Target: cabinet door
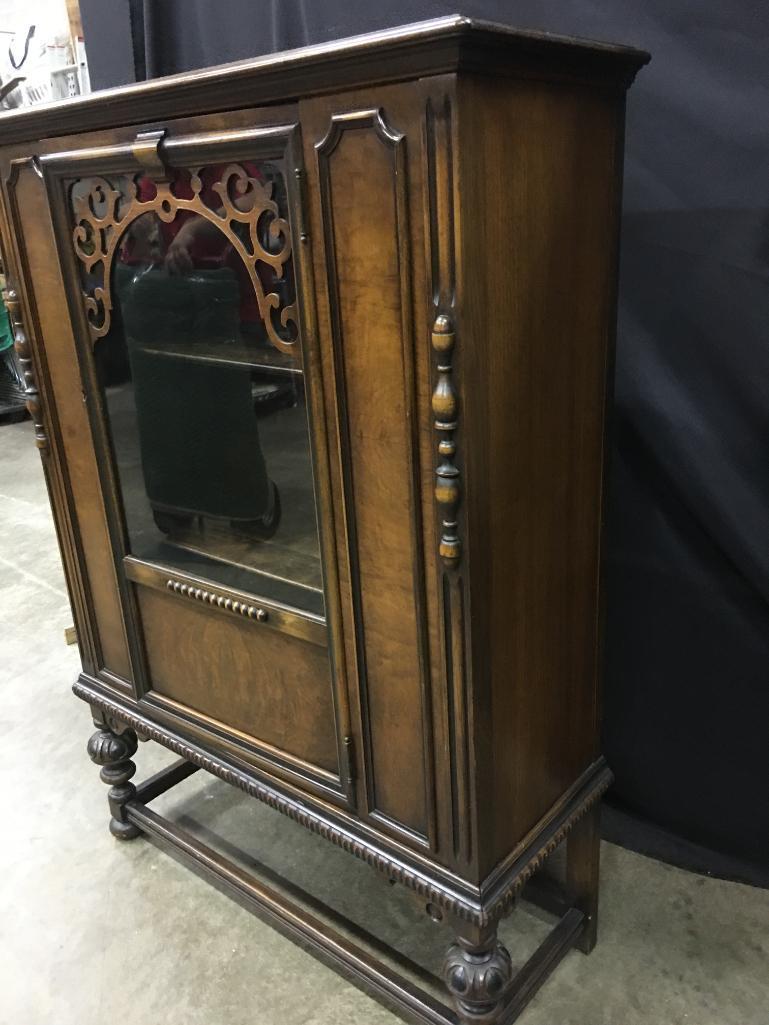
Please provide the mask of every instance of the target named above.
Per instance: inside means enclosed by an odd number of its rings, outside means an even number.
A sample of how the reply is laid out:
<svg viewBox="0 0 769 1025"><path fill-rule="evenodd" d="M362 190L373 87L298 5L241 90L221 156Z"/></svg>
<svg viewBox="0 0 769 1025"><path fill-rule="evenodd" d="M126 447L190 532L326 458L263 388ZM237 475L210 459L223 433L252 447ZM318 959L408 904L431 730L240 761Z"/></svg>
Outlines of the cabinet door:
<svg viewBox="0 0 769 1025"><path fill-rule="evenodd" d="M332 528L322 511L328 495L322 403L315 370L313 300L302 219L302 160L298 128L285 109L272 115L233 115L224 130L219 121L174 123L163 129L121 131L125 141L96 145L83 139L75 149L42 157L53 214L116 561L122 580L127 630L134 640L137 697L157 715L214 736L255 763L337 799L352 800L350 773L343 769L347 734L345 688L332 666L329 625L336 615Z"/></svg>

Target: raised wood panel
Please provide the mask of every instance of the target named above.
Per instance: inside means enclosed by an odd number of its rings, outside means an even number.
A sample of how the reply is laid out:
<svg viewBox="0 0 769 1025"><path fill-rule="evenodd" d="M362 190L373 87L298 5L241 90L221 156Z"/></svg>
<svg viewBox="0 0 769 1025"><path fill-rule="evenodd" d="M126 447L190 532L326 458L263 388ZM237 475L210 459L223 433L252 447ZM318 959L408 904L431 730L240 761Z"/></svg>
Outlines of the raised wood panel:
<svg viewBox="0 0 769 1025"><path fill-rule="evenodd" d="M545 814L597 755L597 604L607 358L610 348L618 211L617 141L622 108L619 97L587 89L564 90L549 84L495 82L474 78L463 82L460 89L462 254L458 301L462 344L457 350L463 393L463 423L468 451L465 498L471 583L472 676L478 718L474 740L480 787L493 796L482 810L484 867L488 871Z"/></svg>
<svg viewBox="0 0 769 1025"><path fill-rule="evenodd" d="M383 109L348 106L316 119L325 136L315 138L329 323L337 377L337 404L340 416L350 580L354 617L347 634L354 632L366 766L367 798L370 814L395 827L402 827L426 841L432 829L431 748L424 735L431 730L428 691L421 502L412 303L412 259L409 214L407 146L420 144L419 129L408 140Z"/></svg>
<svg viewBox="0 0 769 1025"><path fill-rule="evenodd" d="M61 496L65 503L70 497L69 509L59 506L57 514L75 519L74 535L81 552L81 570L84 574L96 636L97 670L106 669L109 673L126 681L132 681L132 672L96 461L70 321L63 313L67 308L66 293L57 261L50 259L56 245L44 185L30 161L15 165L7 184L9 215L18 240L22 240L28 296L34 304L41 339L32 339L44 349L41 355L46 368L47 395L53 398L53 408L49 412L50 421L56 424L56 438L52 439L63 455L65 463L64 486L70 493Z"/></svg>
<svg viewBox="0 0 769 1025"><path fill-rule="evenodd" d="M242 734L332 773L339 772L330 667L327 650L256 624L182 602L178 597L140 586L137 590L152 691Z"/></svg>

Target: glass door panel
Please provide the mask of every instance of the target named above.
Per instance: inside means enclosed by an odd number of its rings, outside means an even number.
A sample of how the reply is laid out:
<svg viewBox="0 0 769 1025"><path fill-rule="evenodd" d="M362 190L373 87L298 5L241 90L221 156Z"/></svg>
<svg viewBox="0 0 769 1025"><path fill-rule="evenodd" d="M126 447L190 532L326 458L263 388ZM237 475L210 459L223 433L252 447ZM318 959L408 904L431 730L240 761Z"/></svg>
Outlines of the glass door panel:
<svg viewBox="0 0 769 1025"><path fill-rule="evenodd" d="M178 170L163 183L141 175L82 178L70 183L69 196L75 227L74 240L94 346L94 359L103 392L132 555L318 615L325 611L302 356L298 335L284 162L262 161Z"/></svg>

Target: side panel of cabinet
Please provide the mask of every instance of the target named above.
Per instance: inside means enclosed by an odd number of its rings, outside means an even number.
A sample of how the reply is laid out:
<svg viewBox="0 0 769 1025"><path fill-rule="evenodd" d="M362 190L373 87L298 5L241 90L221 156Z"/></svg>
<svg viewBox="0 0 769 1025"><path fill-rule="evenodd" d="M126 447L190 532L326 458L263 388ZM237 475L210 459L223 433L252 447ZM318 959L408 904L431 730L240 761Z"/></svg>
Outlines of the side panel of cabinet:
<svg viewBox="0 0 769 1025"><path fill-rule="evenodd" d="M73 358L74 342L69 318L61 315L68 302L56 254L56 243L45 188L32 159L20 158L9 163L5 185L5 207L16 247L16 259L12 261L10 239L5 246L25 296L25 322L38 373L47 453L49 484L85 668L101 675L104 681L123 690L131 690L133 676L96 458L91 442L89 422L77 361Z"/></svg>
<svg viewBox="0 0 769 1025"><path fill-rule="evenodd" d="M489 799L480 806L484 872L490 872L544 817L599 755L599 573L607 370L611 367L615 317L617 240L621 178L623 95L581 87L565 88L545 82L491 81L479 76L460 82L460 201L463 226L458 288L460 373L465 466L464 511L471 591L472 675L479 724L474 737L479 784Z"/></svg>
<svg viewBox="0 0 769 1025"><path fill-rule="evenodd" d="M423 301L424 277L422 191L422 108L415 90L384 89L307 101L300 109L312 204L312 228L326 399L337 421L337 503L345 611L345 639L350 679L356 679L367 812L379 825L422 846L439 847L435 795L433 685L430 652L436 650L434 581L428 567L434 538L429 465L429 367L426 322L414 314Z"/></svg>

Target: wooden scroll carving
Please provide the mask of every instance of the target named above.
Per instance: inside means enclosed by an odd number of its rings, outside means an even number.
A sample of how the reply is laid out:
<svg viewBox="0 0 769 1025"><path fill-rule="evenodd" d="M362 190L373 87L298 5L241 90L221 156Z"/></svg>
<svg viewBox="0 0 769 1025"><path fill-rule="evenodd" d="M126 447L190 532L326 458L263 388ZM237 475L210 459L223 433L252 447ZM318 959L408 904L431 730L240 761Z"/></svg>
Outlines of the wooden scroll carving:
<svg viewBox="0 0 769 1025"><path fill-rule="evenodd" d="M71 183L71 200L75 224L72 235L74 250L83 270L85 307L93 343L110 330L112 308L111 274L125 230L138 218L149 213L168 224L183 210L197 214L219 228L245 265L269 339L278 350L295 353L298 333L296 301L286 302L278 292L266 289L259 269L270 268L276 283L282 281L293 250L289 221L281 215L272 184L253 176L251 164L232 162L217 172L213 166L203 166L177 172L167 166L162 154L160 133L140 133L131 151L142 172L81 178ZM294 336L288 339L278 334L278 324ZM179 181L189 187L179 190Z"/></svg>

